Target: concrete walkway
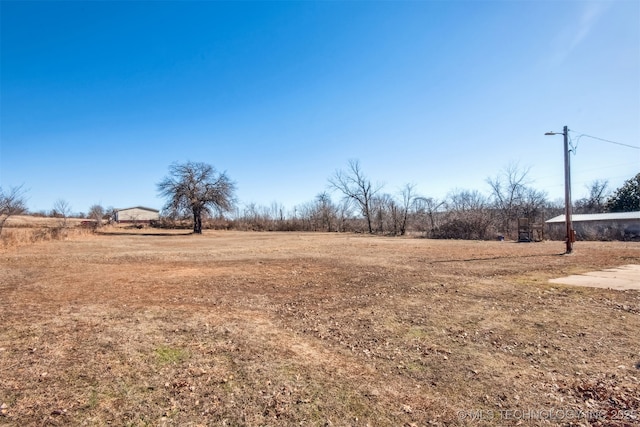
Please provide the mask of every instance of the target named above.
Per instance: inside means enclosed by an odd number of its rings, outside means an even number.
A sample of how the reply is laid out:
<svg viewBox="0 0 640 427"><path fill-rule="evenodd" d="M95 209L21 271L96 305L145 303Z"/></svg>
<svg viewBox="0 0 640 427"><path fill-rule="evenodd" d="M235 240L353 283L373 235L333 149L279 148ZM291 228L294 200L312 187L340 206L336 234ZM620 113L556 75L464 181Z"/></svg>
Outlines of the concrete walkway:
<svg viewBox="0 0 640 427"><path fill-rule="evenodd" d="M615 268L592 272L549 280L550 283L554 283L579 286L605 288L620 290L640 290L640 265L631 264Z"/></svg>

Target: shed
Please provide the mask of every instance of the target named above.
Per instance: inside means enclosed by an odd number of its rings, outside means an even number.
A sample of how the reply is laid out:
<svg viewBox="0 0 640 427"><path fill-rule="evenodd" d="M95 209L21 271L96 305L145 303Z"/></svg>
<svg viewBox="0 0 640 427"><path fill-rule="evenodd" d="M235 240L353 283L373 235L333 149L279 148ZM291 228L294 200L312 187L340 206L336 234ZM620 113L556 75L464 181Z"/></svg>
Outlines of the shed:
<svg viewBox="0 0 640 427"><path fill-rule="evenodd" d="M589 214L580 214L572 215L572 224L578 238L582 240L600 240L604 239L627 240L640 240L640 211L632 212L607 213ZM546 221L549 235L556 237L560 235L564 238L566 231L565 215L560 215Z"/></svg>
<svg viewBox="0 0 640 427"><path fill-rule="evenodd" d="M135 206L137 207L133 207L122 209L116 209L114 216L114 220L119 223L148 223L155 220L159 220L159 210L154 209L140 206Z"/></svg>

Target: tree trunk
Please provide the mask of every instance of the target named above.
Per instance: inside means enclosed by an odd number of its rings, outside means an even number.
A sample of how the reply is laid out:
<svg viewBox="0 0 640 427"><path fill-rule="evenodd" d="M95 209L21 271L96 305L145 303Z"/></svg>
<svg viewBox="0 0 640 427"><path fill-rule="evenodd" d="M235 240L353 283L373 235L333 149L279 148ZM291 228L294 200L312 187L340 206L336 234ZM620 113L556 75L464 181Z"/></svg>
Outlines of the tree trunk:
<svg viewBox="0 0 640 427"><path fill-rule="evenodd" d="M400 235L403 236L406 234L406 231L408 219L408 211L406 208L403 213L402 221L400 227Z"/></svg>
<svg viewBox="0 0 640 427"><path fill-rule="evenodd" d="M369 234L373 234L372 220L371 219L370 210L367 202L364 206L364 213L366 218L368 229Z"/></svg>
<svg viewBox="0 0 640 427"><path fill-rule="evenodd" d="M193 212L194 227L193 232L196 234L202 234L202 224L201 211L198 209L194 209Z"/></svg>

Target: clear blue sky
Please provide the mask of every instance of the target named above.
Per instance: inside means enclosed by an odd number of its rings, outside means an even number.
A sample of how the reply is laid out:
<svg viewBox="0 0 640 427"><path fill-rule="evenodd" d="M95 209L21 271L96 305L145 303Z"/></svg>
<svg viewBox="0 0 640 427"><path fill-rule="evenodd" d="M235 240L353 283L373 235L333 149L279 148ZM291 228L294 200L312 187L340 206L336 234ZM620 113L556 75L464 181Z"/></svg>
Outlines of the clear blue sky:
<svg viewBox="0 0 640 427"><path fill-rule="evenodd" d="M327 179L351 159L358 159L371 181L385 183L384 191L394 193L406 183L414 183L421 195L441 198L454 189L470 189L490 194L486 180L514 161L529 168L534 188L547 192L551 200L563 198L563 137L543 135L568 125L578 146L572 165L574 199L585 195L588 182L607 178L614 189L640 171L640 151L578 135L585 134L640 147L640 3L636 1L367 1L285 2L141 1L135 2L1 1L1 39L0 186L25 185L30 210L50 210L57 199L67 200L74 212L87 211L90 205L163 207L155 188L173 162L200 161L227 172L237 185L240 204L278 202L289 208L312 200L327 188Z"/></svg>

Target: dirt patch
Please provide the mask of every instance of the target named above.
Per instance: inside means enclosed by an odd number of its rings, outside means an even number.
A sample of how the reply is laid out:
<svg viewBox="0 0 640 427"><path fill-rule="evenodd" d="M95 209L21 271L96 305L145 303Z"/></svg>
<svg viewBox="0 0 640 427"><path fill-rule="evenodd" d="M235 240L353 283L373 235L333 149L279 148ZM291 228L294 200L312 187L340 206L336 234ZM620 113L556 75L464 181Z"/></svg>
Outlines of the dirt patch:
<svg viewBox="0 0 640 427"><path fill-rule="evenodd" d="M580 242L571 256L562 255L563 243L520 244L504 242L439 241L336 234L207 232L201 236L104 235L18 247L0 254L0 424L13 425L363 425L563 425L628 426L637 424L640 407L640 352L637 335L640 325L640 292L548 284L549 279L639 263L640 245L630 242Z"/></svg>

